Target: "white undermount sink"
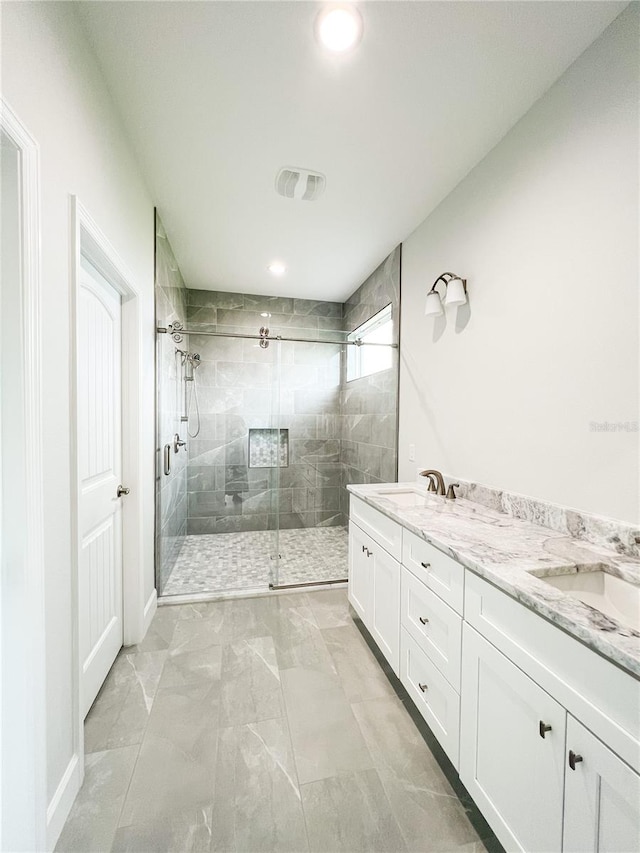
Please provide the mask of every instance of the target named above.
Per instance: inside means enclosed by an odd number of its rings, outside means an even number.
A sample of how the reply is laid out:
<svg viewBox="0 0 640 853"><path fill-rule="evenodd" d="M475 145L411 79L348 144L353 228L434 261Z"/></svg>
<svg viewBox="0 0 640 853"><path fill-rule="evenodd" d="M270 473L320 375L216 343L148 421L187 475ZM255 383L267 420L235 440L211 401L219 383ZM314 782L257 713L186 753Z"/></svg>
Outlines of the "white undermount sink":
<svg viewBox="0 0 640 853"><path fill-rule="evenodd" d="M627 626L635 630L640 630L640 587L605 571L599 569L591 571L581 571L539 578L559 590Z"/></svg>
<svg viewBox="0 0 640 853"><path fill-rule="evenodd" d="M376 496L382 497L395 503L401 507L425 506L429 500L429 496L425 492L414 489L382 489L375 492Z"/></svg>

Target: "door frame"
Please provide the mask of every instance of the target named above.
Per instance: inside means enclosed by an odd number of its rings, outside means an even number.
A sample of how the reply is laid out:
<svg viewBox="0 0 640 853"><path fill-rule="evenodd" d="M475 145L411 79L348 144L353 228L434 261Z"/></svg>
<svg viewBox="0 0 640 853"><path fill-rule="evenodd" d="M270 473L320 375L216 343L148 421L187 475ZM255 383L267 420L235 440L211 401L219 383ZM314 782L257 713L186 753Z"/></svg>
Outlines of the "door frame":
<svg viewBox="0 0 640 853"><path fill-rule="evenodd" d="M122 297L122 349L121 353L122 375L122 482L132 490L122 508L122 535L123 645L131 645L141 641L155 611L156 595L155 589L148 601L144 601L144 586L143 513L142 486L148 474L143 465L143 414L141 408L141 395L143 371L139 289L132 274L87 209L75 195L70 195L71 230L71 315L70 332L71 394L70 398L71 462L72 589L73 637L74 751L83 764L84 749L83 720L80 707L80 683L82 663L80 659L78 575L80 550L79 501L78 383L77 366L78 313L77 309L81 279L81 258L88 260Z"/></svg>
<svg viewBox="0 0 640 853"><path fill-rule="evenodd" d="M19 600L12 600L12 606L18 609L23 636L15 637L12 654L18 656L25 675L23 694L25 699L24 713L31 736L25 744L21 764L25 766L26 788L20 792L28 800L25 811L34 817L24 832L25 845L44 850L46 843L47 792L46 788L45 589L44 555L42 385L41 329L42 320L41 275L40 156L39 145L4 99L0 97L0 128L19 150L21 167L19 176L21 241L20 249L22 272L18 285L21 317L15 319L21 328L21 345L15 353L20 372L23 401L21 416L25 445L23 456L25 497L23 537L24 559L24 585ZM0 694L12 686L0 680ZM0 778L0 799L5 798ZM0 598L4 591L0 574ZM0 727L2 723L2 705L0 701ZM2 834L0 848L6 849Z"/></svg>

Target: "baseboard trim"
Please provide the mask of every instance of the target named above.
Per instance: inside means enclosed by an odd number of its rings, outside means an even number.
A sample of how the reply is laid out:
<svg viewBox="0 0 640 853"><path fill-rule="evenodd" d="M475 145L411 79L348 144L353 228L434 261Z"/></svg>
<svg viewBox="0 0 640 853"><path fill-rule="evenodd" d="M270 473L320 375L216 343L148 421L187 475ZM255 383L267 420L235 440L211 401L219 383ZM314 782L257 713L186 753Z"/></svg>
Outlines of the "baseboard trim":
<svg viewBox="0 0 640 853"><path fill-rule="evenodd" d="M73 754L47 809L47 850L52 851L55 847L72 807L83 780L83 768L77 753Z"/></svg>
<svg viewBox="0 0 640 853"><path fill-rule="evenodd" d="M143 635L141 639L142 640L146 634L157 609L158 600L157 599L157 590L154 588L144 608L143 617Z"/></svg>

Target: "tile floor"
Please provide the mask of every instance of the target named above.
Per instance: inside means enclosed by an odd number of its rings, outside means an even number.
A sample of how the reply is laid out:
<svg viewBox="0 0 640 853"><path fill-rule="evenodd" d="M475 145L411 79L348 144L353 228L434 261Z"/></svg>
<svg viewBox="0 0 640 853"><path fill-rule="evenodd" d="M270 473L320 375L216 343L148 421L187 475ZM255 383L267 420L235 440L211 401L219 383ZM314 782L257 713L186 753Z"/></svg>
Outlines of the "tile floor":
<svg viewBox="0 0 640 853"><path fill-rule="evenodd" d="M470 822L470 816L424 741L409 712L351 618L343 589L160 607L143 644L122 651L87 718L85 727L86 779L57 846L57 851L206 852L292 851L450 851L478 853L486 848Z"/></svg>
<svg viewBox="0 0 640 853"><path fill-rule="evenodd" d="M275 531L258 531L186 536L178 558L162 591L162 595L173 595L253 589L268 589L270 581L281 585L347 579L348 534L345 526L286 530L280 531L277 551L281 556L276 567L271 557L275 547ZM278 573L277 582L274 573L276 568Z"/></svg>

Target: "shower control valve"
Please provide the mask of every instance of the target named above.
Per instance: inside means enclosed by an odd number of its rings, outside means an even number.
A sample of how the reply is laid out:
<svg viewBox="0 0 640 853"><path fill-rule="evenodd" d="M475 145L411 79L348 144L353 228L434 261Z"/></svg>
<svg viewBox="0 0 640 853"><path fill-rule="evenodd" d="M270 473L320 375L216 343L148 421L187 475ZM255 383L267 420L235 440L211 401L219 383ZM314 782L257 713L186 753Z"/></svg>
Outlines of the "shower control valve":
<svg viewBox="0 0 640 853"><path fill-rule="evenodd" d="M179 434L175 433L173 439L173 445L174 453L178 453L180 447L186 447L186 442L183 440L181 440Z"/></svg>

